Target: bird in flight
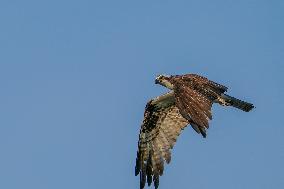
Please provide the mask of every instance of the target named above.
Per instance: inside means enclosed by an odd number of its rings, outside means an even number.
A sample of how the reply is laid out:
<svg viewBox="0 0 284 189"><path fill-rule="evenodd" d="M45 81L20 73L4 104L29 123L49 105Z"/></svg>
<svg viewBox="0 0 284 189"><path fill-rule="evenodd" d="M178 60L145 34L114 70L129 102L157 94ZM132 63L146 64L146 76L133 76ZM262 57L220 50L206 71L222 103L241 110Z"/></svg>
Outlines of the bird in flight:
<svg viewBox="0 0 284 189"><path fill-rule="evenodd" d="M167 93L152 99L148 102L145 108L143 123L142 122L139 137L138 147L135 170L135 175L140 174L140 189L144 188L147 181L149 187L153 181L155 189L157 189L159 185L159 176L163 175L164 166L164 162L170 163L171 159L171 150L181 132L187 125L191 125L194 130L205 138L206 136L206 131L209 127L209 122L212 118L211 108L213 103L217 103L223 106L231 106L239 109L248 112L254 108L253 104L246 102L225 94L228 88L222 85L209 80L207 78L194 74L187 74L183 75L172 75L174 76L159 75L154 82L171 90Z"/></svg>

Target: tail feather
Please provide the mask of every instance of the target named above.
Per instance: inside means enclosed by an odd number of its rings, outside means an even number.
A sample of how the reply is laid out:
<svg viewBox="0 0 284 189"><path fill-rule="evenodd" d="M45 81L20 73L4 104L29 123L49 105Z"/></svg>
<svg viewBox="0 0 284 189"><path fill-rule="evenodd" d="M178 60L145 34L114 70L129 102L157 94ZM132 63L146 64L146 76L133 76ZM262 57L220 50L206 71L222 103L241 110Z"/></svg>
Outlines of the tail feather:
<svg viewBox="0 0 284 189"><path fill-rule="evenodd" d="M231 96L224 94L222 94L222 97L225 101L229 105L242 110L246 112L248 112L254 108L254 105L250 103L243 101Z"/></svg>

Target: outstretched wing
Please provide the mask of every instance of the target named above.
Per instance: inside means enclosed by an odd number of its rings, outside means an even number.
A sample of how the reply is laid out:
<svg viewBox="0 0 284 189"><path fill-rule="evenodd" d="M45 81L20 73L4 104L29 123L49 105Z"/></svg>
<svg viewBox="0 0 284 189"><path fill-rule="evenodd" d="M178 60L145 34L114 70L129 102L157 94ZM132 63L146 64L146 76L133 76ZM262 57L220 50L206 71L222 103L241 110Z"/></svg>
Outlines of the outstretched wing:
<svg viewBox="0 0 284 189"><path fill-rule="evenodd" d="M209 128L209 122L212 118L211 108L214 101L223 93L228 89L224 86L209 80L207 78L193 74L188 74L181 76L176 76L171 79L174 85L174 91L176 99L176 105L179 109L183 117L190 121L192 126L196 132L201 133L206 138L206 129Z"/></svg>
<svg viewBox="0 0 284 189"><path fill-rule="evenodd" d="M171 159L171 153L170 149L172 149L182 129L183 129L187 126L189 122L179 113L179 109L175 105L175 98L173 92L171 92L166 94L148 102L145 109L143 124L142 124L139 137L137 156L136 160L135 175L138 175L140 172L140 189L144 188L147 179L148 186L150 186L153 180L156 189L158 188L159 182L159 176L163 174L164 165L164 161L169 163Z"/></svg>

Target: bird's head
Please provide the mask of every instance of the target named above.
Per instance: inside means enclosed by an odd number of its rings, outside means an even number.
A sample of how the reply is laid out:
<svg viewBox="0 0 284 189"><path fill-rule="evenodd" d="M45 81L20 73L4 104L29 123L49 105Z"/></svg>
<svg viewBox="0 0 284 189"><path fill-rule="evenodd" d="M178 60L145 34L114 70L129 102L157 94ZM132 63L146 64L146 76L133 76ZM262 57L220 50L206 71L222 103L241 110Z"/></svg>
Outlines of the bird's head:
<svg viewBox="0 0 284 189"><path fill-rule="evenodd" d="M163 75L158 75L155 80L155 84L159 84L165 87L167 87L167 88L172 90L173 89L173 85L170 80L171 76Z"/></svg>

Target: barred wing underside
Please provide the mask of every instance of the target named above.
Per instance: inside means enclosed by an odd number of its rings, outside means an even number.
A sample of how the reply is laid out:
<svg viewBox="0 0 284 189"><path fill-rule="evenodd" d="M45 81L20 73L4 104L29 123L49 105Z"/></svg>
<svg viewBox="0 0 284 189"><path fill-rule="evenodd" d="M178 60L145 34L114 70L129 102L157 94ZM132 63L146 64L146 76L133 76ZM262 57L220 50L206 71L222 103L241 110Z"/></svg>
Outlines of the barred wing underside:
<svg viewBox="0 0 284 189"><path fill-rule="evenodd" d="M158 188L159 182L159 176L163 174L164 164L165 160L168 164L171 159L171 151L182 129L183 129L187 126L189 122L179 113L179 109L175 105L175 100L172 92L150 101L146 104L143 123L141 127L139 138L137 156L136 160L135 175L138 175L140 172L140 189L144 188L146 181L150 186L153 180L156 189Z"/></svg>

